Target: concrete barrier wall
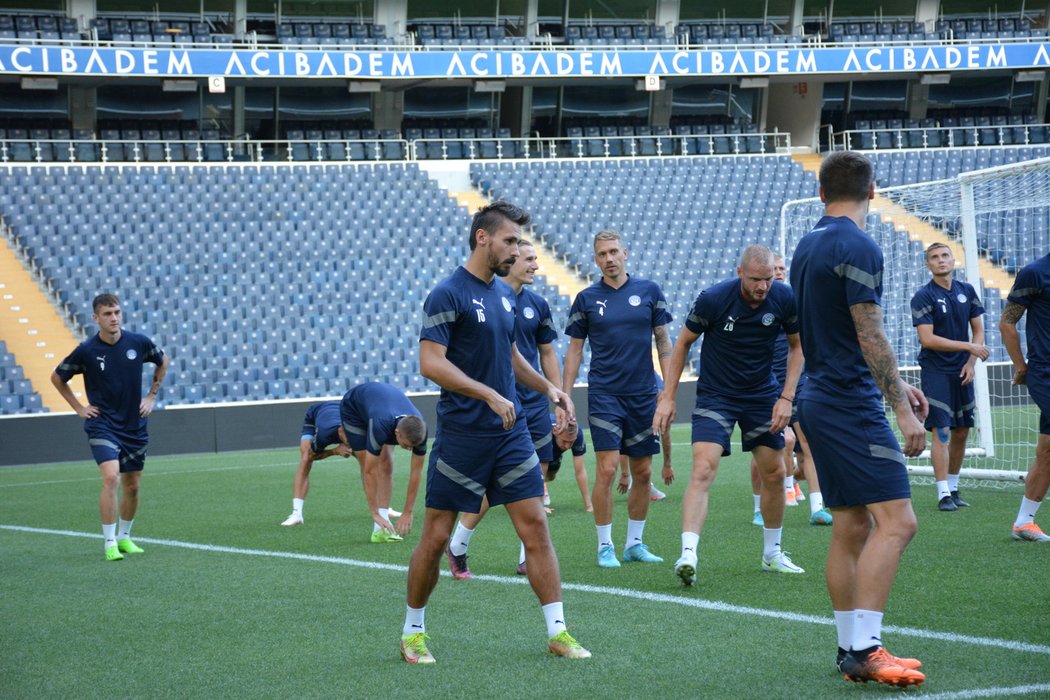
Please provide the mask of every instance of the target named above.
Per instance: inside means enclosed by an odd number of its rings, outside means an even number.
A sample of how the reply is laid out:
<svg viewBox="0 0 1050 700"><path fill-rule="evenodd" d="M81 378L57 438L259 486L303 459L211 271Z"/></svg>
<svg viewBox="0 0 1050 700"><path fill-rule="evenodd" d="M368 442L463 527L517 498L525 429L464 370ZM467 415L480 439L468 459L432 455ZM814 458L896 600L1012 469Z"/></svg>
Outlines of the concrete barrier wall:
<svg viewBox="0 0 1050 700"><path fill-rule="evenodd" d="M289 400L285 401L253 402L175 407L157 411L149 418L150 456L219 452L252 449L297 448L305 410L317 400ZM83 460L91 460L82 420L73 414L38 414L0 418L0 466L7 466ZM695 381L682 383L678 398L678 421L688 421L695 399ZM429 426L435 426L438 394L422 394L410 396ZM572 394L582 426L586 427L587 388L578 386Z"/></svg>

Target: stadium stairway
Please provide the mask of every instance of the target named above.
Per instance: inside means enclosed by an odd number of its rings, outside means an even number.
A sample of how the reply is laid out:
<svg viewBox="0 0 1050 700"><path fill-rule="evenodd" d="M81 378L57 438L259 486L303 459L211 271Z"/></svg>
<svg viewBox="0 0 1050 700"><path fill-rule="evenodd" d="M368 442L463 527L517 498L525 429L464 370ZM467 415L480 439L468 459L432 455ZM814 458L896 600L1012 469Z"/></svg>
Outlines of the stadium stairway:
<svg viewBox="0 0 1050 700"><path fill-rule="evenodd" d="M559 294L566 294L573 300L588 284L574 270L566 266L564 262L559 260L542 240L535 240L534 248L537 255L537 262L540 272L546 277L548 284L556 288ZM449 196L455 199L459 205L467 207L471 214L492 201L476 190L468 190L460 192L450 192ZM659 370L659 361L657 352L654 346L653 353L653 359L654 369ZM685 376L692 377L692 371L687 367L685 371Z"/></svg>
<svg viewBox="0 0 1050 700"><path fill-rule="evenodd" d="M903 208L883 197L876 195L873 206L882 212L882 218L908 235L911 240L921 242L924 248L935 242L942 242L948 244L954 258L961 264L965 264L965 254L961 243L947 236L941 231L909 213ZM980 278L984 281L984 286L997 288L1005 300L1013 284L1013 277L1008 273L982 257L978 261ZM822 157L818 154L796 154L791 157L806 170L817 176L822 162Z"/></svg>
<svg viewBox="0 0 1050 700"><path fill-rule="evenodd" d="M572 299L588 285L573 270L557 259L542 241L537 239L535 247L540 271L547 279L549 284L557 288L558 293L567 295ZM471 215L492 201L476 190L467 190L458 192L450 192L449 196L455 199L459 205L467 207Z"/></svg>
<svg viewBox="0 0 1050 700"><path fill-rule="evenodd" d="M59 362L79 343L61 315L44 293L31 273L22 263L15 250L6 239L0 238L0 301L0 328L4 328L2 336L24 370L25 376L40 395L44 407L51 411L70 411L69 406L51 384L50 375ZM84 397L82 377L77 376L71 384L77 397Z"/></svg>

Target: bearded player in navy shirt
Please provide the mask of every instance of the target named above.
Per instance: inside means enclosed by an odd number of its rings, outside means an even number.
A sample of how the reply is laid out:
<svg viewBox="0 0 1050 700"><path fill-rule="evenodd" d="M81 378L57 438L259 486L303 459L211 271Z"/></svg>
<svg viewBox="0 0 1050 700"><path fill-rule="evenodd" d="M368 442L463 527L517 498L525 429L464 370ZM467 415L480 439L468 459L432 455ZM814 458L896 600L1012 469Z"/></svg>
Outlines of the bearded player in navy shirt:
<svg viewBox="0 0 1050 700"><path fill-rule="evenodd" d="M628 525L623 561L654 563L663 562L642 541L649 506L652 456L661 449L651 425L657 391L652 362L652 346L655 339L662 375L666 372L671 345L667 326L672 319L662 292L656 283L626 273L627 252L618 233L604 230L594 238L595 261L602 273L602 279L578 293L570 310L566 333L571 339L565 361L562 389L571 391L581 365L585 340L590 343L591 364L588 376L588 416L597 465L592 499L598 540L598 565L604 568L620 567L612 541L613 498L611 489L622 455L627 455L633 480L628 497Z"/></svg>
<svg viewBox="0 0 1050 700"><path fill-rule="evenodd" d="M808 440L824 499L834 515L825 575L834 611L838 640L837 666L851 682L872 681L898 686L919 685L925 680L919 660L894 657L881 645L882 615L903 551L917 530L904 456L920 455L925 445L925 430L921 422L929 408L922 392L901 380L893 350L884 333L881 309L883 257L880 247L863 229L875 190L872 162L860 154L845 151L830 154L820 167L819 182L826 215L800 241L792 258L790 280L797 299L802 347L805 354L807 380L798 397L796 414ZM893 411L905 442L903 452L887 420L883 400Z"/></svg>
<svg viewBox="0 0 1050 700"><path fill-rule="evenodd" d="M798 334L795 300L790 287L774 280L774 255L766 246L752 245L743 250L736 277L717 283L699 295L674 347L665 387L660 395L653 428L665 433L674 419L676 390L691 347L703 335L700 371L692 423L693 471L683 499L681 555L675 565L675 573L687 586L695 583L700 535L708 512L708 495L721 458L730 454L730 437L735 424L740 423L743 451L751 451L760 475L761 505L764 541L761 568L768 572L794 574L804 573L780 547L785 504L784 431L791 417L792 400L803 363ZM786 376L783 388L772 371L777 338L785 332L789 349Z"/></svg>
<svg viewBox="0 0 1050 700"><path fill-rule="evenodd" d="M144 552L129 538L138 503L141 478L148 443L147 418L151 414L168 365L168 357L146 336L123 330L120 299L114 294L99 294L93 301L93 320L99 325L99 332L79 345L52 373L51 381L65 400L85 422L84 427L91 450L102 474L102 488L99 502L106 560L120 561L124 554ZM83 374L88 403L85 407L77 398L68 383L75 374ZM149 392L142 397L142 367L145 362L155 363L156 367ZM118 482L122 488L118 531Z"/></svg>
<svg viewBox="0 0 1050 700"><path fill-rule="evenodd" d="M1002 338L1015 370L1013 385L1027 385L1031 397L1040 409L1039 434L1034 457L1025 480L1025 492L1012 531L1012 537L1019 541L1050 542L1049 538L1033 520L1050 486L1050 254L1027 265L1018 273L1002 314L999 326ZM1027 362L1021 348L1017 324L1026 313Z"/></svg>
<svg viewBox="0 0 1050 700"><path fill-rule="evenodd" d="M562 409L559 430L576 417L570 397L536 371L514 345L517 302L513 289L499 278L507 275L518 256L522 227L530 222L530 214L508 202L496 202L477 211L470 228L468 260L432 290L425 301L420 341L420 373L443 388L437 405L437 427L427 475L425 517L422 535L409 564L406 614L401 641L401 656L410 663L435 663L426 643L425 606L439 578L439 564L459 512L479 512L483 497L493 506L504 505L528 554L528 580L541 603L548 630L548 651L567 658L589 658L591 654L567 633L562 601L559 569L542 503L543 479L538 458L517 396L516 381L538 391Z"/></svg>

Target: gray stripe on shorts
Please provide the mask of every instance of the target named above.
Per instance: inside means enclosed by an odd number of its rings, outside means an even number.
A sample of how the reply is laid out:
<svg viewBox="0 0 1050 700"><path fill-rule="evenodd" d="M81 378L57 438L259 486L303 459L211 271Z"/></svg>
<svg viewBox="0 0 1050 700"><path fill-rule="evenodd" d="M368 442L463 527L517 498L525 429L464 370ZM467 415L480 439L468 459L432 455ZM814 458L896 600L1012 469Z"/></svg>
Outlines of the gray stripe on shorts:
<svg viewBox="0 0 1050 700"><path fill-rule="evenodd" d="M770 421L748 432L741 437L746 441L751 441L756 439L764 433L771 432L771 421Z"/></svg>
<svg viewBox="0 0 1050 700"><path fill-rule="evenodd" d="M956 415L962 417L966 413L975 409L975 401L972 401L963 405L960 410L956 412Z"/></svg>
<svg viewBox="0 0 1050 700"><path fill-rule="evenodd" d="M456 470L439 458L436 462L436 468L442 475L469 490L477 495L482 496L485 494L485 488L479 483Z"/></svg>
<svg viewBox="0 0 1050 700"><path fill-rule="evenodd" d="M374 452L382 452L382 445L378 444L374 436L373 431L373 419L369 419L368 424L367 433L370 446Z"/></svg>
<svg viewBox="0 0 1050 700"><path fill-rule="evenodd" d="M947 403L928 397L927 398L928 402L931 407L935 407L945 412L950 416L955 413Z"/></svg>
<svg viewBox="0 0 1050 700"><path fill-rule="evenodd" d="M589 417L589 421L592 427L597 427L612 433L616 435L622 439L622 430L617 426L609 422L599 418Z"/></svg>
<svg viewBox="0 0 1050 700"><path fill-rule="evenodd" d="M545 436L538 441L534 442L534 447L537 451L551 442L552 438L552 435L549 431Z"/></svg>
<svg viewBox="0 0 1050 700"><path fill-rule="evenodd" d="M728 433L732 433L732 425L724 416L710 409L699 409L694 409L692 416L694 416L711 419L717 423Z"/></svg>
<svg viewBox="0 0 1050 700"><path fill-rule="evenodd" d="M654 435L651 427L646 430L630 438L626 439L623 443L624 447L630 447L643 441Z"/></svg>
<svg viewBox="0 0 1050 700"><path fill-rule="evenodd" d="M526 461L508 471L497 480L499 487L506 487L529 472L539 463L539 458L534 452Z"/></svg>
<svg viewBox="0 0 1050 700"><path fill-rule="evenodd" d="M898 462L903 465L906 464L905 456L900 451L880 445L873 444L869 444L869 449L872 456L877 458L890 460Z"/></svg>
<svg viewBox="0 0 1050 700"><path fill-rule="evenodd" d="M109 447L115 450L120 450L119 445L111 441L103 439L89 439L89 445L94 446L102 446Z"/></svg>
<svg viewBox="0 0 1050 700"><path fill-rule="evenodd" d="M366 429L350 425L349 423L343 423L343 427L345 432L349 434L359 435L362 436L366 435Z"/></svg>
<svg viewBox="0 0 1050 700"><path fill-rule="evenodd" d="M139 450L133 453L128 454L121 457L119 461L122 464L133 461L141 457L144 458L148 448L144 447Z"/></svg>

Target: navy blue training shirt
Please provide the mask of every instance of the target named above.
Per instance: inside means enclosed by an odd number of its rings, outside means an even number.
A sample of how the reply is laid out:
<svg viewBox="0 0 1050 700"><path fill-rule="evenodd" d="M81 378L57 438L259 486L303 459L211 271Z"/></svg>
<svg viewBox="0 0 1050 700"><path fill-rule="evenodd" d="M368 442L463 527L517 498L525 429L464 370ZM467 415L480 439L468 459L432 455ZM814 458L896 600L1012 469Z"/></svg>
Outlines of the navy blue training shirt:
<svg viewBox="0 0 1050 700"><path fill-rule="evenodd" d="M354 387L347 392L341 402L341 415L348 420L349 426L344 426L344 431L353 428L364 428L366 432L366 450L376 456L380 455L384 445L398 445L395 432L399 419L411 415L421 417L420 412L406 395L399 389L386 383L376 382L368 382ZM411 451L418 455L426 454L426 441Z"/></svg>
<svg viewBox="0 0 1050 700"><path fill-rule="evenodd" d="M945 289L932 280L917 291L911 300L912 326L931 325L934 334L943 338L965 342L970 341L970 319L981 316L985 311L973 285L953 279L950 289ZM958 374L970 357L970 352L944 352L922 348L918 356L920 366L923 370L949 374Z"/></svg>
<svg viewBox="0 0 1050 700"><path fill-rule="evenodd" d="M631 276L619 289L614 289L601 280L581 291L575 299L570 311L566 332L570 337L590 340L591 359L588 383L590 391L621 396L654 395L656 391L653 375L652 345L653 329L670 323L672 319L662 292L657 284L648 280Z"/></svg>
<svg viewBox="0 0 1050 700"><path fill-rule="evenodd" d="M539 355L539 346L549 344L555 341L558 335L554 325L550 308L548 302L530 289L523 287L518 295L517 302L517 313L515 338L518 350L523 356L539 373L543 375ZM523 406L547 405L548 399L546 395L519 383L517 387L518 397Z"/></svg>
<svg viewBox="0 0 1050 700"><path fill-rule="evenodd" d="M1027 358L1028 362L1040 365L1050 365L1050 254L1027 265L1018 272L1007 301L1018 304L1026 308L1026 324Z"/></svg>

